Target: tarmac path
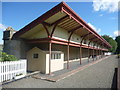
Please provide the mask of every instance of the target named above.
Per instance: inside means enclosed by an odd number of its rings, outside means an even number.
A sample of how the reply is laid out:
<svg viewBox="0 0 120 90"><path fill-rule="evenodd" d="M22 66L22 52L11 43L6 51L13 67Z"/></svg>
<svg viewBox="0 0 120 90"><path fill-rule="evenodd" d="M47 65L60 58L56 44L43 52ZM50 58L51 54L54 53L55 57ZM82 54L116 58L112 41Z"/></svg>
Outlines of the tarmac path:
<svg viewBox="0 0 120 90"><path fill-rule="evenodd" d="M111 88L113 81L114 72L116 67L118 67L118 58L117 60L116 56L112 56L108 57L108 58L89 67L84 69L85 70L80 71L73 75L61 80L57 82L51 82L39 79L32 78L30 77L19 80L2 86L4 87L2 88Z"/></svg>

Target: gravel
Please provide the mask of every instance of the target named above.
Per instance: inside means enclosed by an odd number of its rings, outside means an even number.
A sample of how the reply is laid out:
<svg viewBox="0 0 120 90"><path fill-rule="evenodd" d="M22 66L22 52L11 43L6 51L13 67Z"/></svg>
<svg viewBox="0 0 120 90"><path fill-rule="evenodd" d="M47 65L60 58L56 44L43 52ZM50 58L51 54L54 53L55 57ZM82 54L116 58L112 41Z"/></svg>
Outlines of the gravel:
<svg viewBox="0 0 120 90"><path fill-rule="evenodd" d="M5 85L3 85L3 88L111 88L115 68L118 66L118 59L116 59L116 56L110 56L110 57L102 61L87 68L71 76L57 82L51 82L39 79L31 78L32 77L22 79Z"/></svg>

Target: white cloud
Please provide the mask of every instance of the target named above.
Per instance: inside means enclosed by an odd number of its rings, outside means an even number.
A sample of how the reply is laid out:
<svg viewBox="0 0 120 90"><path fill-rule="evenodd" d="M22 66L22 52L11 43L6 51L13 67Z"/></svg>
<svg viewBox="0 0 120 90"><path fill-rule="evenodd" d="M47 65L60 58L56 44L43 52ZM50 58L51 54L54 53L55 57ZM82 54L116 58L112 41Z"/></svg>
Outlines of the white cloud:
<svg viewBox="0 0 120 90"><path fill-rule="evenodd" d="M118 30L114 31L114 36L119 36L120 34L120 30L116 31Z"/></svg>
<svg viewBox="0 0 120 90"><path fill-rule="evenodd" d="M0 30L5 30L7 27L4 25L0 23Z"/></svg>
<svg viewBox="0 0 120 90"><path fill-rule="evenodd" d="M119 6L118 8L118 2L120 1L120 0L93 0L93 7L95 11L101 11L99 10L104 11L115 12L119 10L117 9L120 8Z"/></svg>
<svg viewBox="0 0 120 90"><path fill-rule="evenodd" d="M98 15L101 16L103 16L103 14Z"/></svg>
<svg viewBox="0 0 120 90"><path fill-rule="evenodd" d="M98 33L102 32L101 31L101 29L100 28L96 28L95 26L90 23L87 24L92 28Z"/></svg>

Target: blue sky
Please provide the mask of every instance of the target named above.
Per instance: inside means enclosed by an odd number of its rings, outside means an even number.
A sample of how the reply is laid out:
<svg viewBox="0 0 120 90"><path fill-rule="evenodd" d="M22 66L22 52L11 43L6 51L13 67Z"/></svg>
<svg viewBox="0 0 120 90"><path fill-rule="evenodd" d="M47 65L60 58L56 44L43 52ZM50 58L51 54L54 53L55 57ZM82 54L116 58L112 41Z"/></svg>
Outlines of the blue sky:
<svg viewBox="0 0 120 90"><path fill-rule="evenodd" d="M118 32L118 13L117 9L119 9L115 6L112 6L111 8L111 4L106 6L106 3L101 3L104 5L100 6L99 3L87 2L67 2L68 5L84 20L93 28L101 35L107 34L113 37L115 37ZM19 30L26 25L38 17L58 4L60 3L58 2L2 2L2 22L0 24L0 43L4 43L2 41L3 33L2 33L5 28L9 26L13 27L13 29L18 30Z"/></svg>

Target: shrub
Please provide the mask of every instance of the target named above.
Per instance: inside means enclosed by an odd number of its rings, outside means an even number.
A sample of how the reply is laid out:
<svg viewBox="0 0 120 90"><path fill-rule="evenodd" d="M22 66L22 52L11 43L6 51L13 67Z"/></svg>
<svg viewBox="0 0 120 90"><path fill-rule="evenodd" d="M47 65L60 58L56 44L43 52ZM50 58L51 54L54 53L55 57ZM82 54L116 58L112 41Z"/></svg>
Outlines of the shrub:
<svg viewBox="0 0 120 90"><path fill-rule="evenodd" d="M120 54L119 53L117 57L120 58Z"/></svg>
<svg viewBox="0 0 120 90"><path fill-rule="evenodd" d="M18 60L14 55L10 55L4 52L0 52L0 61L14 61Z"/></svg>

